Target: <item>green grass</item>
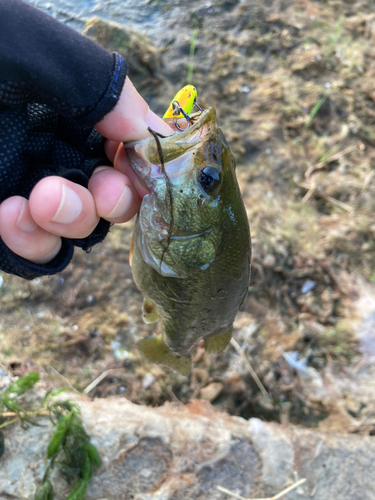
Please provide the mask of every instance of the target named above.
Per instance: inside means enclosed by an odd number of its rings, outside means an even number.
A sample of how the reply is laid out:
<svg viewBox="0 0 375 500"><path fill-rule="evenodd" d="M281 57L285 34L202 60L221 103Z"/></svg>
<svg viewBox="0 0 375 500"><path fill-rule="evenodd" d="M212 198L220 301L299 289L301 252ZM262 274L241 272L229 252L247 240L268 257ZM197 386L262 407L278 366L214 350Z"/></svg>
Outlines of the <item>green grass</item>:
<svg viewBox="0 0 375 500"><path fill-rule="evenodd" d="M327 96L322 96L316 103L313 107L305 124L305 127L308 127L311 123L317 113L322 105L323 105L327 98Z"/></svg>
<svg viewBox="0 0 375 500"><path fill-rule="evenodd" d="M187 84L190 85L192 84L193 73L194 63L194 57L195 47L199 29L197 26L194 30L191 41L190 45L189 62L187 80Z"/></svg>
<svg viewBox="0 0 375 500"><path fill-rule="evenodd" d="M334 32L329 38L329 43L333 45L334 44L337 42L341 35L343 31L343 26L344 16L341 14L335 27Z"/></svg>

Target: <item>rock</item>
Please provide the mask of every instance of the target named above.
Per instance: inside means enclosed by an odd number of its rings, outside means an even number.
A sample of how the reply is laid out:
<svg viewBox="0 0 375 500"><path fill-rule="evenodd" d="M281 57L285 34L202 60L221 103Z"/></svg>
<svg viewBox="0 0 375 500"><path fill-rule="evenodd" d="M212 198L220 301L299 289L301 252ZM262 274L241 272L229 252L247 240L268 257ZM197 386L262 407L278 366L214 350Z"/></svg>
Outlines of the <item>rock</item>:
<svg viewBox="0 0 375 500"><path fill-rule="evenodd" d="M110 51L116 51L126 58L128 65L128 73L136 87L141 89L149 84L156 85L161 76L161 57L159 51L148 37L136 30L116 23L104 20L98 17L94 17L87 20L84 29L82 33L105 48Z"/></svg>
<svg viewBox="0 0 375 500"><path fill-rule="evenodd" d="M201 389L200 393L201 399L206 400L211 402L215 400L220 394L225 386L222 383L218 382L213 382Z"/></svg>
<svg viewBox="0 0 375 500"><path fill-rule="evenodd" d="M215 488L220 485L246 498L265 497L275 494L301 477L307 478L307 483L288 494L288 499L343 500L371 500L375 489L375 477L371 472L375 458L375 440L370 438L318 432L263 422L257 419L246 420L217 413L209 403L196 400L187 406L168 403L157 409L133 404L125 399L113 397L91 401L86 397L71 395L70 399L79 404L86 429L97 447L102 459L102 465L92 480L87 495L87 500L121 500L125 499L144 500L176 500L181 498L200 500L223 500L228 497ZM5 428L5 453L0 461L0 500L31 500L46 465L45 452L52 429L47 417L43 427L31 427L26 431L16 425ZM56 499L65 498L66 486L62 479L54 477Z"/></svg>

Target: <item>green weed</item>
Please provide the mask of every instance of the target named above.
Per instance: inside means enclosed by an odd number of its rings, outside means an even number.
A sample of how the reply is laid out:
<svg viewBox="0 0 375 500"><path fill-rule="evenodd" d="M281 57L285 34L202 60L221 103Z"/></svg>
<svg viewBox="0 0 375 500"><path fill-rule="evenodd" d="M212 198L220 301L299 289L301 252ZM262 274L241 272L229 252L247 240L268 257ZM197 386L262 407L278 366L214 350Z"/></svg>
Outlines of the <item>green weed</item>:
<svg viewBox="0 0 375 500"><path fill-rule="evenodd" d="M334 32L329 38L329 43L333 45L334 44L338 41L342 34L343 30L343 26L344 16L341 14L335 27Z"/></svg>
<svg viewBox="0 0 375 500"><path fill-rule="evenodd" d="M320 108L326 100L327 98L327 96L322 96L316 103L311 110L307 120L305 124L305 127L308 127L311 123Z"/></svg>
<svg viewBox="0 0 375 500"><path fill-rule="evenodd" d="M60 389L47 392L41 402L33 406L23 407L19 399L25 392L33 388L39 380L39 373L32 372L16 381L0 394L0 429L17 422L24 428L30 425L39 425L38 418L42 415L48 415L55 427L54 431L47 448L47 457L49 462L41 483L35 495L34 500L53 500L55 495L51 481L51 474L55 467L63 474L72 488L67 500L83 500L95 467L100 467L100 458L96 449L90 442L90 438L84 428L78 406L68 401L53 401L54 398L66 389ZM0 457L4 451L4 435L0 430Z"/></svg>
<svg viewBox="0 0 375 500"><path fill-rule="evenodd" d="M194 64L194 59L195 47L199 29L197 26L194 30L191 41L190 45L189 62L187 80L187 84L191 85L192 83L193 72Z"/></svg>

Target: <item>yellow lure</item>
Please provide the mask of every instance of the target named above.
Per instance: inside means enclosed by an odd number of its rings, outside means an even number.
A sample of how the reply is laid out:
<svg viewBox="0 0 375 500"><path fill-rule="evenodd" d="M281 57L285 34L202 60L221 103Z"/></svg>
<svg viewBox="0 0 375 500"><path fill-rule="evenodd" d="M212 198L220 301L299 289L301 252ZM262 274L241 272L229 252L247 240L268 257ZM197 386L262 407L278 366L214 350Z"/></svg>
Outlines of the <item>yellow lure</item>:
<svg viewBox="0 0 375 500"><path fill-rule="evenodd" d="M195 87L191 85L187 85L180 90L175 96L164 115L163 118L182 118L183 116L181 112L179 115L174 115L174 111L173 104L174 101L178 101L180 106L188 115L192 112L197 94L197 91Z"/></svg>

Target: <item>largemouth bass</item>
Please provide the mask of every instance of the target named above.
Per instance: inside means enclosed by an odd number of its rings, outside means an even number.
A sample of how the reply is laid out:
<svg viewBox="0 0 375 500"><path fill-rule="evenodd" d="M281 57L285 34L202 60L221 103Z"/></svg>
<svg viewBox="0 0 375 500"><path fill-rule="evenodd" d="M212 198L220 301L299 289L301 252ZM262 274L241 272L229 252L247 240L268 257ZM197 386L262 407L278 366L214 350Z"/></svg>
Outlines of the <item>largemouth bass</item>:
<svg viewBox="0 0 375 500"><path fill-rule="evenodd" d="M213 353L222 351L230 341L235 316L244 299L249 286L251 247L248 221L235 174L235 160L221 130L216 126L216 113L212 107L195 116L186 130L165 138L151 137L141 141L125 144L125 149L134 171L150 192L143 199L136 223L131 264L135 283L144 296L143 318L147 322L161 321L161 334L139 341L138 347L148 361L166 365L184 374L189 374L191 364L190 350L202 338L206 351Z"/></svg>

